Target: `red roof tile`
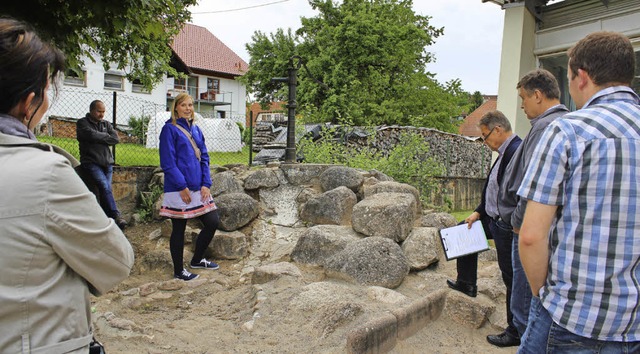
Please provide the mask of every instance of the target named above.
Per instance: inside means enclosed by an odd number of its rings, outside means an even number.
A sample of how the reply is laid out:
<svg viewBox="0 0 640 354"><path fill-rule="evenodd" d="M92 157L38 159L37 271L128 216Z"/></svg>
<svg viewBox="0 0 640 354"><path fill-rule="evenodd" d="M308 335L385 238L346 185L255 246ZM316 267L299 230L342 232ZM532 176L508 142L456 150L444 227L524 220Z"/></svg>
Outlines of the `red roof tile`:
<svg viewBox="0 0 640 354"><path fill-rule="evenodd" d="M481 132L478 124L483 115L488 112L497 109L497 96L490 96L489 99L472 112L465 118L463 123L459 126L459 134L467 136L481 137Z"/></svg>
<svg viewBox="0 0 640 354"><path fill-rule="evenodd" d="M201 70L237 76L243 75L248 70L248 64L214 35L205 28L191 24L185 24L179 34L175 37L171 47L177 57L191 70Z"/></svg>

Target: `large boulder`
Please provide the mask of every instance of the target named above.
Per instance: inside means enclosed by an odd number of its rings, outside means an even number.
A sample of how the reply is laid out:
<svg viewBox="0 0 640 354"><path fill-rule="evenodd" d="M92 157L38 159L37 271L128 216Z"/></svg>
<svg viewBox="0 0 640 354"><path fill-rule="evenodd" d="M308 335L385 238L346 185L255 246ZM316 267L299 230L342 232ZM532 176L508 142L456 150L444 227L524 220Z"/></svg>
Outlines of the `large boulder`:
<svg viewBox="0 0 640 354"><path fill-rule="evenodd" d="M357 198L354 192L346 187L342 186L328 191L310 199L304 204L301 210L300 215L301 220L315 224L324 224L347 225L351 222L352 211L357 202Z"/></svg>
<svg viewBox="0 0 640 354"><path fill-rule="evenodd" d="M322 164L284 164L279 167L283 172L288 182L295 185L313 184L318 182L318 176L322 174L325 170L332 167L334 165Z"/></svg>
<svg viewBox="0 0 640 354"><path fill-rule="evenodd" d="M323 191L328 191L341 186L347 187L356 193L362 184L364 179L364 178L360 172L353 168L341 166L335 166L327 169L319 176L320 182Z"/></svg>
<svg viewBox="0 0 640 354"><path fill-rule="evenodd" d="M231 259L231 260L244 258L248 253L249 244L248 243L247 236L238 231L229 232L221 231L217 231L215 236L209 247L209 252L213 255L214 259ZM195 238L193 242L195 246Z"/></svg>
<svg viewBox="0 0 640 354"><path fill-rule="evenodd" d="M345 226L323 225L318 225L307 229L301 234L291 254L291 259L296 262L324 266L328 259L338 252L343 250L349 243L359 240L361 238L355 233L351 227Z"/></svg>
<svg viewBox="0 0 640 354"><path fill-rule="evenodd" d="M219 209L220 221L219 228L226 231L234 231L246 225L252 220L258 216L259 212L259 206L257 201L244 193L225 193L214 199Z"/></svg>
<svg viewBox="0 0 640 354"><path fill-rule="evenodd" d="M413 229L405 241L403 242L401 247L408 260L411 270L421 270L426 268L439 260L441 251L440 240L438 229L429 227L429 228L418 227Z"/></svg>
<svg viewBox="0 0 640 354"><path fill-rule="evenodd" d="M495 304L483 297L472 298L451 289L447 295L445 307L443 312L452 320L458 324L472 328L477 329L483 326L489 318L489 317L496 309Z"/></svg>
<svg viewBox="0 0 640 354"><path fill-rule="evenodd" d="M373 195L381 193L404 193L413 195L416 201L415 217L418 218L421 214L420 194L418 189L408 184L391 181L383 181L378 183L369 185L363 188L364 190L364 198L367 198Z"/></svg>
<svg viewBox="0 0 640 354"><path fill-rule="evenodd" d="M426 227L432 227L440 229L452 227L457 225L458 223L455 217L450 214L442 212L436 213L430 213L422 216L421 222L421 226Z"/></svg>
<svg viewBox="0 0 640 354"><path fill-rule="evenodd" d="M234 172L230 171L224 171L226 172L217 173L212 176L212 180L211 193L214 197L224 194L229 193L245 193L241 183L236 179Z"/></svg>
<svg viewBox="0 0 640 354"><path fill-rule="evenodd" d="M273 188L278 187L280 183L278 177L276 173L273 169L262 168L251 172L244 181L244 188L247 190L254 190L260 188Z"/></svg>
<svg viewBox="0 0 640 354"><path fill-rule="evenodd" d="M368 175L380 181L393 181L395 180L391 177L375 169L373 169L367 172L370 174Z"/></svg>
<svg viewBox="0 0 640 354"><path fill-rule="evenodd" d="M387 288L395 288L400 285L410 270L408 261L398 244L389 239L380 237L369 237L350 243L341 251L336 254L328 260L325 267L327 275L364 285L373 286L379 286Z"/></svg>
<svg viewBox="0 0 640 354"><path fill-rule="evenodd" d="M379 193L366 198L358 203L353 207L352 220L353 229L358 232L368 236L377 236L391 239L397 242L403 241L409 234L413 226L416 207L417 203L413 195L402 193Z"/></svg>

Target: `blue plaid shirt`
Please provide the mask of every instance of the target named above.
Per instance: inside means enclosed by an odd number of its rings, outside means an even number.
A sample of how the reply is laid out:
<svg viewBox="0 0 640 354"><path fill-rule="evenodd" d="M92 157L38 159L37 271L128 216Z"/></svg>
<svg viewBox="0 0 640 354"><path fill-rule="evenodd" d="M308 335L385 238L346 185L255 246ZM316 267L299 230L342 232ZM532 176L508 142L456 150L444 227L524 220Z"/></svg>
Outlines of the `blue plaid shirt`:
<svg viewBox="0 0 640 354"><path fill-rule="evenodd" d="M538 144L518 193L521 197L545 204L559 206L556 219L552 225L549 237L550 254L548 276L540 294L543 305L556 323L574 333L585 337L611 341L640 341L640 319L638 314L640 299L640 172L640 98L627 86L605 88L592 97L582 109L559 118L548 126Z"/></svg>

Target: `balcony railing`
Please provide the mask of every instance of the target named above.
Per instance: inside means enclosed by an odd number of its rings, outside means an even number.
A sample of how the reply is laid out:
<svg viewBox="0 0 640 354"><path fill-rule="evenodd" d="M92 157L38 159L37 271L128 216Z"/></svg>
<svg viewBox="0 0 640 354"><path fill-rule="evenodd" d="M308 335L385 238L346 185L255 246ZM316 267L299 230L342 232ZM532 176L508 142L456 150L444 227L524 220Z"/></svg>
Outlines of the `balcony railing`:
<svg viewBox="0 0 640 354"><path fill-rule="evenodd" d="M193 86L189 86L185 89L183 87L167 86L167 98L170 99L174 98L181 93L186 92L193 98L195 102L206 103L210 103L214 105L231 104L232 96L232 92L227 92L223 91L217 92L211 89L201 89Z"/></svg>

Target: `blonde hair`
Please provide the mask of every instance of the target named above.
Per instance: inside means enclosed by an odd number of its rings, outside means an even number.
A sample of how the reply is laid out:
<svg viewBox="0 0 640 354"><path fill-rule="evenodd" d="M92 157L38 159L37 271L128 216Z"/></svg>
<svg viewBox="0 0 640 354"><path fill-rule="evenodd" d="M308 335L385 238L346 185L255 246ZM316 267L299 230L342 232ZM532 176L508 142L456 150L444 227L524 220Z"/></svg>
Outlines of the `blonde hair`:
<svg viewBox="0 0 640 354"><path fill-rule="evenodd" d="M176 107L180 104L187 99L191 99L193 103L193 98L187 93L183 92L183 93L178 94L174 101L173 102L171 108L171 120L173 125L176 125L176 120L182 117L178 117ZM191 116L192 117L183 117L185 118L189 118L193 120L195 120L195 114L193 110L192 109Z"/></svg>

